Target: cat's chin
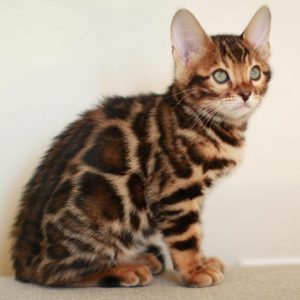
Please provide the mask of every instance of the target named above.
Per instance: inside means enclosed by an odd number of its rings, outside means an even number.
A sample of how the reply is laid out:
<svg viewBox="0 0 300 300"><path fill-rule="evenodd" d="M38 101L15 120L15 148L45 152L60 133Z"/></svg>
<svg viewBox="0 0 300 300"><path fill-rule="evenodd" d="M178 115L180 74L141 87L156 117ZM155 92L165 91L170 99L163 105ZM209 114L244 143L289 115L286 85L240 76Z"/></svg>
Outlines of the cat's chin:
<svg viewBox="0 0 300 300"><path fill-rule="evenodd" d="M230 121L235 122L246 121L254 111L254 108L250 107L246 105L242 105L226 110L225 114Z"/></svg>

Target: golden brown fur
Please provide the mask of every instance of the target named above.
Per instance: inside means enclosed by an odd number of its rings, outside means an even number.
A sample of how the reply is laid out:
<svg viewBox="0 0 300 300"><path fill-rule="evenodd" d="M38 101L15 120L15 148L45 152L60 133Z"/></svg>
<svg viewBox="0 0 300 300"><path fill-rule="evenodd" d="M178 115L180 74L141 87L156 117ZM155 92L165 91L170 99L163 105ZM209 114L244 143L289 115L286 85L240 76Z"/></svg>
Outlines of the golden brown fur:
<svg viewBox="0 0 300 300"><path fill-rule="evenodd" d="M172 24L173 32L172 40L175 65L175 80L165 94L122 98L118 97L106 99L101 105L86 113L57 137L26 187L17 219L13 231L14 242L12 250L12 257L17 279L28 282L54 286L133 286L149 284L153 274L161 273L164 267L163 257L156 240L162 238L167 245L175 268L186 285L202 287L222 282L224 266L217 258L207 258L202 251L202 230L201 217L204 195L218 177L228 173L241 161L248 118L260 102L267 89L270 73L266 58L266 44L255 48L250 42L255 32L255 21L242 36L224 35L208 37L191 14L184 10L178 12ZM198 34L192 37L204 47L196 50L180 40L180 28L186 24L187 18ZM219 69L225 70L231 78L220 85L214 78L214 72ZM248 78L252 66L259 66L261 73L260 78L254 81ZM258 17L267 17L265 7Z"/></svg>

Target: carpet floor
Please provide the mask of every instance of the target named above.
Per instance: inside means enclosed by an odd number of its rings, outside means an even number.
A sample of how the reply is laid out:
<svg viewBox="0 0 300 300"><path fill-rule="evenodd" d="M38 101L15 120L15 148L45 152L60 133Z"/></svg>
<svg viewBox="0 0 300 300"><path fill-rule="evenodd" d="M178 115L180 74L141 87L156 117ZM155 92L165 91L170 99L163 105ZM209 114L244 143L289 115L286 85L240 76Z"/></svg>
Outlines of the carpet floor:
<svg viewBox="0 0 300 300"><path fill-rule="evenodd" d="M18 282L11 277L0 277L0 300L17 300L21 299L36 300L66 300L70 299L75 300L105 300L161 300L165 299L170 300L242 300L300 300L300 266L273 266L271 267L228 268L226 272L224 281L221 285L205 288L190 288L182 287L175 273L171 271L156 277L150 285L146 287L132 288L78 288L74 289L68 288L49 288Z"/></svg>

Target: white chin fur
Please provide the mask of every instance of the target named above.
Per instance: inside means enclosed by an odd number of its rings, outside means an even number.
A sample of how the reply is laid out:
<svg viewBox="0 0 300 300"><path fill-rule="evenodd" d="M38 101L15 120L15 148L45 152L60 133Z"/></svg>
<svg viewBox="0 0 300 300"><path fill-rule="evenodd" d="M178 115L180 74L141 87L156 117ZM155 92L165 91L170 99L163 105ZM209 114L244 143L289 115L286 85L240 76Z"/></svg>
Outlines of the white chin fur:
<svg viewBox="0 0 300 300"><path fill-rule="evenodd" d="M248 116L254 111L257 106L259 102L259 101L257 97L250 97L245 103L242 98L238 97L236 99L225 104L223 106L224 114L233 119L238 119L243 118Z"/></svg>

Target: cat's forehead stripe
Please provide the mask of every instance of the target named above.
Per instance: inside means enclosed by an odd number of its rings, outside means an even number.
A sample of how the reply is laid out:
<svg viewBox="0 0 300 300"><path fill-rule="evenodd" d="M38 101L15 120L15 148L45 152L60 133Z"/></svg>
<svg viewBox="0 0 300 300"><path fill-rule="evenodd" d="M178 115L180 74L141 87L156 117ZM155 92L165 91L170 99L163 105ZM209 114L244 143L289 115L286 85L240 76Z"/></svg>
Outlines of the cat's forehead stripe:
<svg viewBox="0 0 300 300"><path fill-rule="evenodd" d="M249 54L249 50L244 46L240 37L239 36L225 35L215 35L217 36L212 36L212 40L213 40L217 48L217 52L218 50L222 57L225 61L228 57L232 62L237 63L244 63L248 54Z"/></svg>

